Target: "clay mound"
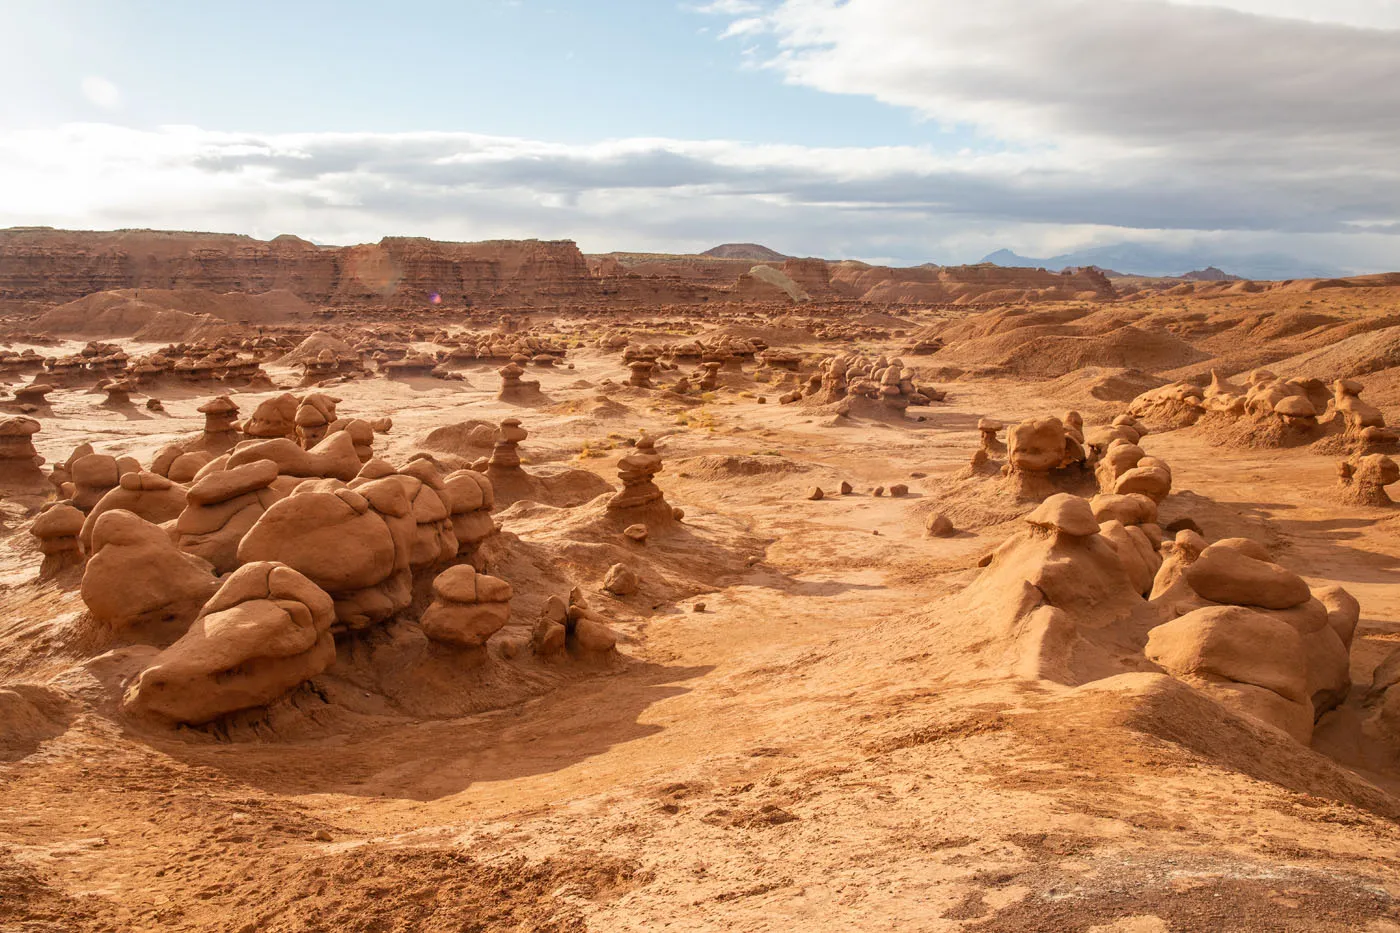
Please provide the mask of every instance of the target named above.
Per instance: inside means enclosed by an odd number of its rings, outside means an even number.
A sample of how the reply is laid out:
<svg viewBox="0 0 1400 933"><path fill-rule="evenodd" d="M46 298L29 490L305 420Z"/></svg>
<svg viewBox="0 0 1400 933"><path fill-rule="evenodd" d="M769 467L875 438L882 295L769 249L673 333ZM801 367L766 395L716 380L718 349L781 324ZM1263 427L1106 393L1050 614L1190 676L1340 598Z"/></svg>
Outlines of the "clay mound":
<svg viewBox="0 0 1400 933"><path fill-rule="evenodd" d="M1048 396L1068 404L1081 404L1095 401L1106 402L1129 402L1145 392L1166 384L1165 378L1135 369L1087 367L1067 374L1045 385L1042 391Z"/></svg>
<svg viewBox="0 0 1400 933"><path fill-rule="evenodd" d="M1270 367L1295 379L1309 378L1332 379L1340 377L1359 377L1382 370L1400 366L1400 325L1358 334L1332 344L1279 361Z"/></svg>
<svg viewBox="0 0 1400 933"><path fill-rule="evenodd" d="M581 415L592 421L606 421L627 418L634 414L631 408L600 392L594 398L573 400L557 404L541 410L552 413L567 415ZM629 387L615 387L609 391L620 392ZM636 390L640 393L645 390Z"/></svg>
<svg viewBox="0 0 1400 933"><path fill-rule="evenodd" d="M761 340L771 346L788 346L810 342L814 339L811 329L793 323L789 324L790 318L776 320L772 325L729 324L706 332L703 336L707 339L727 337L736 339Z"/></svg>
<svg viewBox="0 0 1400 933"><path fill-rule="evenodd" d="M465 421L436 428L424 435L419 442L420 447L471 459L479 457L489 453L495 441L496 425L485 421L470 419Z"/></svg>
<svg viewBox="0 0 1400 933"><path fill-rule="evenodd" d="M151 341L180 341L207 334L224 323L213 316L193 314L168 308L132 297L125 292L100 292L48 311L40 317L37 326L46 332L82 334L91 336L112 337L128 336Z"/></svg>
<svg viewBox="0 0 1400 933"><path fill-rule="evenodd" d="M1281 417L1270 417L1261 419L1248 416L1240 417L1208 411L1190 430L1204 434L1213 446L1243 449L1274 449L1306 446L1319 440L1317 433L1305 434L1290 430Z"/></svg>
<svg viewBox="0 0 1400 933"><path fill-rule="evenodd" d="M711 481L808 472L812 468L805 464L795 462L779 456L765 455L708 455L675 460L674 469L692 479Z"/></svg>
<svg viewBox="0 0 1400 933"><path fill-rule="evenodd" d="M341 358L355 359L360 355L347 343L327 333L318 331L305 338L296 348L285 355L278 361L280 365L289 366L302 365L317 358L323 350L330 350Z"/></svg>
<svg viewBox="0 0 1400 933"><path fill-rule="evenodd" d="M1145 330L1135 326L1126 326L1101 336L1078 336L1046 335L1026 338L1024 334L1012 333L956 345L951 355L956 361L991 365L1018 375L1056 378L1085 367L1111 367L1160 372L1208 359L1209 355L1170 333Z"/></svg>
<svg viewBox="0 0 1400 933"><path fill-rule="evenodd" d="M855 318L849 322L856 325L889 329L906 329L915 327L914 323L884 312L876 312L872 311Z"/></svg>
<svg viewBox="0 0 1400 933"><path fill-rule="evenodd" d="M314 308L289 291L277 290L256 294L235 292L217 293L196 289L119 289L97 292L53 309L40 318L39 327L49 332L112 336L130 336L151 340L184 340L196 335L205 336L210 328L225 324L265 324L284 323L313 312Z"/></svg>

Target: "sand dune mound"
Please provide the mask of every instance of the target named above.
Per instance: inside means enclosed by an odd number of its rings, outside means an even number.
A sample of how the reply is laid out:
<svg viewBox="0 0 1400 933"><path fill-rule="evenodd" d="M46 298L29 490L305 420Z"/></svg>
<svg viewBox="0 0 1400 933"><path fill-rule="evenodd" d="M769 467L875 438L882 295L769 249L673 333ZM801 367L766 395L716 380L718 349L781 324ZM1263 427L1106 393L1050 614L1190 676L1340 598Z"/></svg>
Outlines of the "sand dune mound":
<svg viewBox="0 0 1400 933"><path fill-rule="evenodd" d="M331 350L338 358L351 359L358 358L359 354L346 342L325 332L319 331L308 336L294 349L280 358L278 364L286 366L298 366L317 359L322 351Z"/></svg>
<svg viewBox="0 0 1400 933"><path fill-rule="evenodd" d="M59 333L78 333L96 336L130 336L153 340L174 340L185 339L218 324L269 324L284 323L310 314L314 309L291 292L278 290L257 294L209 292L197 289L122 289L95 293L52 309L41 318L39 324L43 329Z"/></svg>
<svg viewBox="0 0 1400 933"><path fill-rule="evenodd" d="M1047 394L1068 404L1099 402L1129 402L1148 390L1164 385L1168 381L1163 377L1130 368L1108 368L1091 366L1072 371L1048 384L1045 388Z"/></svg>
<svg viewBox="0 0 1400 933"><path fill-rule="evenodd" d="M673 465L676 471L684 473L690 478L711 481L770 476L808 472L810 467L783 457L767 455L707 455L676 460Z"/></svg>
<svg viewBox="0 0 1400 933"><path fill-rule="evenodd" d="M1102 336L1028 335L1023 330L965 342L951 347L944 353L956 362L988 365L1016 375L1055 378L1084 367L1105 367L1135 369L1156 373L1210 358L1207 354L1169 333L1144 330L1135 326L1125 326Z"/></svg>
<svg viewBox="0 0 1400 933"><path fill-rule="evenodd" d="M1357 334L1330 345L1278 361L1273 368L1294 378L1318 378L1326 380L1340 376L1351 377L1364 376L1381 370L1400 366L1400 326L1392 326L1372 332Z"/></svg>

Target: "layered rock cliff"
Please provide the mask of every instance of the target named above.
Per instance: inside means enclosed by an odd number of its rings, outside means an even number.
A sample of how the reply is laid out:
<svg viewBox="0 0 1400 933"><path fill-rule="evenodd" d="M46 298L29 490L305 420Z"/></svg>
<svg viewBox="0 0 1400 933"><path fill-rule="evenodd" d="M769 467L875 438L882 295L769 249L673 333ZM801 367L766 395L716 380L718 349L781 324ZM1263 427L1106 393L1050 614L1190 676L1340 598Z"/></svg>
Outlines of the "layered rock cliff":
<svg viewBox="0 0 1400 933"><path fill-rule="evenodd" d="M49 228L13 228L0 231L0 298L66 302L100 291L134 288L195 288L217 293L285 290L314 305L422 306L436 293L444 304L485 306L528 304L551 306L596 296L597 284L573 241L498 241L451 243L418 238L385 238L376 244L346 247L322 247L289 235L265 241L239 235L137 230L105 232L60 231Z"/></svg>

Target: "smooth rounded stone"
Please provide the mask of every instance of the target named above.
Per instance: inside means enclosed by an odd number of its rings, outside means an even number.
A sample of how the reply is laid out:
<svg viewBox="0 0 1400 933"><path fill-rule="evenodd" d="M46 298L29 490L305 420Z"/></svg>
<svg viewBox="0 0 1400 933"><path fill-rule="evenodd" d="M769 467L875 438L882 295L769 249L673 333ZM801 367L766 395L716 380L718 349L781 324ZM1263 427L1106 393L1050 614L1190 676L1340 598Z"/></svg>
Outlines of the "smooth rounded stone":
<svg viewBox="0 0 1400 933"><path fill-rule="evenodd" d="M172 444L161 448L154 456L152 460L151 472L169 478L170 466L185 452L181 446Z"/></svg>
<svg viewBox="0 0 1400 933"><path fill-rule="evenodd" d="M1254 539L1242 537L1232 537L1219 540L1208 546L1233 549L1249 557L1266 562L1272 562L1272 556L1266 547ZM1199 550L1204 551L1204 546Z"/></svg>
<svg viewBox="0 0 1400 933"><path fill-rule="evenodd" d="M1063 423L1057 418L1025 420L1008 429L1008 460L1013 469L1026 472L1047 472L1058 467L1064 461L1066 449L1066 437Z"/></svg>
<svg viewBox="0 0 1400 933"><path fill-rule="evenodd" d="M1302 636L1291 625L1268 614L1239 606L1214 606L1196 610L1150 630L1144 654L1171 674L1191 680L1225 705L1276 727L1305 743L1310 742L1314 713L1308 687L1308 660ZM1255 690L1264 690L1274 697L1259 696Z"/></svg>
<svg viewBox="0 0 1400 933"><path fill-rule="evenodd" d="M872 495L875 497L883 497L885 493L885 487L881 486L876 486L872 491Z"/></svg>
<svg viewBox="0 0 1400 933"><path fill-rule="evenodd" d="M926 530L928 535L934 537L949 537L957 534L957 529L947 515L941 512L932 512L926 520Z"/></svg>
<svg viewBox="0 0 1400 933"><path fill-rule="evenodd" d="M850 495L854 490L853 485L846 481L842 481L839 488L840 495Z"/></svg>
<svg viewBox="0 0 1400 933"><path fill-rule="evenodd" d="M44 510L36 517L31 528L31 533L43 540L62 538L73 538L75 541L84 524L86 517L82 511L70 505L59 503Z"/></svg>
<svg viewBox="0 0 1400 933"><path fill-rule="evenodd" d="M165 475L174 482L185 484L190 483L200 476L204 471L216 458L206 451L191 451L179 455L170 463L166 469Z"/></svg>
<svg viewBox="0 0 1400 933"><path fill-rule="evenodd" d="M1026 521L1034 526L1053 531L1061 532L1072 537L1086 537L1096 534L1100 526L1087 499L1067 493L1061 493L1051 496L1027 516Z"/></svg>
<svg viewBox="0 0 1400 933"><path fill-rule="evenodd" d="M1160 556L1142 531L1135 526L1127 526L1113 519L1100 523L1099 534L1114 546L1136 592L1146 594L1153 588L1154 578L1162 563Z"/></svg>
<svg viewBox="0 0 1400 933"><path fill-rule="evenodd" d="M1113 487L1114 493L1120 495L1142 495L1159 503L1170 493L1172 481L1171 474L1159 467L1151 467L1137 466L1127 471L1117 478Z"/></svg>
<svg viewBox="0 0 1400 933"><path fill-rule="evenodd" d="M445 501L452 515L456 515L477 510L489 511L494 508L494 492L490 479L483 474L473 470L459 470L448 474L443 480L445 490L447 494Z"/></svg>
<svg viewBox="0 0 1400 933"><path fill-rule="evenodd" d="M1314 405L1306 397L1294 395L1283 398L1274 405L1274 412L1283 416L1302 418L1315 418L1318 413Z"/></svg>
<svg viewBox="0 0 1400 933"><path fill-rule="evenodd" d="M362 630L387 619L410 605L413 597L412 574L408 569L397 570L384 580L373 586L352 591L333 594L337 624L351 630Z"/></svg>
<svg viewBox="0 0 1400 933"><path fill-rule="evenodd" d="M100 516L115 509L125 510L157 526L177 519L186 507L187 492L184 486L172 483L167 479L151 473L127 473L122 475L118 485L107 491L89 511L80 539L85 550L90 550L93 529Z"/></svg>
<svg viewBox="0 0 1400 933"><path fill-rule="evenodd" d="M609 626L590 618L581 618L573 623L572 640L577 651L589 654L601 654L616 650L617 636Z"/></svg>
<svg viewBox="0 0 1400 933"><path fill-rule="evenodd" d="M1109 444L1096 469L1114 481L1129 471L1137 467L1146 455L1144 450L1136 444L1119 440L1115 440Z"/></svg>
<svg viewBox="0 0 1400 933"><path fill-rule="evenodd" d="M335 421L329 429L332 433L342 431L349 435L357 455L362 463L367 462L373 458L374 429L369 421L362 419L350 419Z"/></svg>
<svg viewBox="0 0 1400 933"><path fill-rule="evenodd" d="M343 431L328 436L313 448L304 450L294 442L285 438L240 443L231 454L227 462L229 468L264 459L277 462L279 473L286 475L340 479L347 482L356 478L362 467L351 437Z"/></svg>
<svg viewBox="0 0 1400 933"><path fill-rule="evenodd" d="M638 543L645 543L649 535L649 530L645 524L638 523L627 526L622 533L628 538Z"/></svg>
<svg viewBox="0 0 1400 933"><path fill-rule="evenodd" d="M296 432L295 418L299 404L297 399L288 392L279 396L265 400L256 407L251 415L242 425L242 431L250 437L261 438L293 438Z"/></svg>
<svg viewBox="0 0 1400 933"><path fill-rule="evenodd" d="M267 705L325 669L334 661L336 652L330 629L335 617L331 597L292 568L269 562L254 562L241 567L229 577L202 610L186 634L155 658L127 692L124 704L132 713L156 715L175 722L199 725L236 711Z"/></svg>
<svg viewBox="0 0 1400 933"><path fill-rule="evenodd" d="M106 492L118 485L121 473L116 458L108 455L94 453L79 458L72 463L71 468L72 481L74 485L73 505L85 511L91 510Z"/></svg>
<svg viewBox="0 0 1400 933"><path fill-rule="evenodd" d="M889 487L889 494L893 497L902 497L907 495L909 491L909 487L905 484L895 484Z"/></svg>
<svg viewBox="0 0 1400 933"><path fill-rule="evenodd" d="M154 626L163 631L192 617L217 586L208 563L178 550L165 531L126 510L104 511L92 529L90 556L82 580L81 595L94 619L119 636L141 627Z"/></svg>
<svg viewBox="0 0 1400 933"><path fill-rule="evenodd" d="M574 653L580 655L605 654L615 650L617 638L605 618L591 610L587 604L581 588L576 587L570 592L566 613L567 647Z"/></svg>
<svg viewBox="0 0 1400 933"><path fill-rule="evenodd" d="M808 492L806 498L813 501L819 501L825 498L825 494L821 487L811 487Z"/></svg>
<svg viewBox="0 0 1400 933"><path fill-rule="evenodd" d="M280 475L278 465L275 461L263 459L246 463L207 475L194 483L188 490L188 502L193 505L204 505L226 501L237 496L268 487Z"/></svg>
<svg viewBox="0 0 1400 933"><path fill-rule="evenodd" d="M508 622L512 589L506 581L476 572L470 567L462 565L449 568L438 575L433 582L434 600L419 620L424 633L430 639L464 648L479 648Z"/></svg>
<svg viewBox="0 0 1400 933"><path fill-rule="evenodd" d="M603 589L617 596L626 596L635 593L640 586L637 574L625 565L619 563L611 566L603 579Z"/></svg>
<svg viewBox="0 0 1400 933"><path fill-rule="evenodd" d="M1234 548L1216 544L1207 548L1185 572L1186 581L1202 597L1216 603L1280 610L1297 606L1311 599L1311 593L1305 581L1299 576L1278 565L1251 557Z"/></svg>
<svg viewBox="0 0 1400 933"><path fill-rule="evenodd" d="M82 511L66 503L58 503L49 506L36 517L29 531L37 539L39 551L44 557L40 569L40 576L46 578L66 568L80 565L83 559L79 536L86 518Z"/></svg>
<svg viewBox="0 0 1400 933"><path fill-rule="evenodd" d="M370 481L395 475L397 471L389 462L380 458L372 458L364 463L356 477L355 481Z"/></svg>
<svg viewBox="0 0 1400 933"><path fill-rule="evenodd" d="M1341 642L1350 650L1360 615L1360 604L1351 594L1340 586L1330 585L1317 588L1312 591L1314 596L1326 608L1328 624L1338 636Z"/></svg>
<svg viewBox="0 0 1400 933"><path fill-rule="evenodd" d="M417 530L410 556L410 564L414 567L426 567L448 562L459 554L460 544L456 537L454 525L437 492L424 483L413 500L413 513Z"/></svg>
<svg viewBox="0 0 1400 933"><path fill-rule="evenodd" d="M373 586L386 580L395 570L395 543L383 518L371 510L365 497L350 489L333 492L299 492L275 503L263 513L238 545L238 557L241 562L266 561L280 562L295 569L333 595Z"/></svg>
<svg viewBox="0 0 1400 933"><path fill-rule="evenodd" d="M238 547L243 537L268 508L291 492L302 480L278 475L272 461L256 461L230 470L214 472L196 481L189 494L187 507L177 519L175 527L179 549L208 560L219 574L230 573L239 566Z"/></svg>
<svg viewBox="0 0 1400 933"><path fill-rule="evenodd" d="M1090 501L1091 508L1096 519L1100 521L1117 520L1126 525L1155 524L1158 514L1158 505L1152 498L1141 494L1101 494L1093 497Z"/></svg>

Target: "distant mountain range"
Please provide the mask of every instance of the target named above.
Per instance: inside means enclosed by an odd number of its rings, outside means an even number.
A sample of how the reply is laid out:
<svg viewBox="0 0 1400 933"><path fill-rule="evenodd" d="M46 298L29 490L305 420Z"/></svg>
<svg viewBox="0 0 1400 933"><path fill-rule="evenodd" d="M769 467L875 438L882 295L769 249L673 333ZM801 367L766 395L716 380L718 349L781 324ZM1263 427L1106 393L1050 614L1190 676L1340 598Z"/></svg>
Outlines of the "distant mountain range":
<svg viewBox="0 0 1400 933"><path fill-rule="evenodd" d="M1347 274L1342 270L1325 264L1283 254L1229 254L1203 248L1176 250L1143 244L1126 243L1072 252L1047 258L1026 257L1004 248L984 257L983 262L1009 267L1045 268L1054 271L1067 267L1094 266L1123 275L1164 276L1181 276L1196 270L1225 269L1234 275L1259 280L1338 277Z"/></svg>
<svg viewBox="0 0 1400 933"><path fill-rule="evenodd" d="M720 245L705 251L699 255L712 258L723 259L737 259L750 260L759 262L782 261L788 257L760 244L748 243L731 243Z"/></svg>

